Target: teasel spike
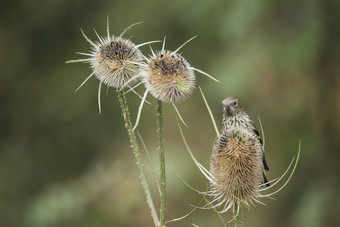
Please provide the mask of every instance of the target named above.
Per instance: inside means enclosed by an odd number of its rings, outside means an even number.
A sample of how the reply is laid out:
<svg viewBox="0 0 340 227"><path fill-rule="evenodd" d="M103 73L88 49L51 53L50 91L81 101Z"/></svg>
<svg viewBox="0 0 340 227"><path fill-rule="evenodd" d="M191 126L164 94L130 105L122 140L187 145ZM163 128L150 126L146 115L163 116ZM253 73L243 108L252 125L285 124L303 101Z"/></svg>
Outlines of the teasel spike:
<svg viewBox="0 0 340 227"><path fill-rule="evenodd" d="M142 100L143 98L141 95L128 85L129 91L131 91L135 94ZM152 105L149 101L145 100L146 103L150 105Z"/></svg>
<svg viewBox="0 0 340 227"><path fill-rule="evenodd" d="M120 37L121 37L129 30L133 27L139 24L142 24L144 22L138 22L133 24L132 24L125 29L119 36Z"/></svg>
<svg viewBox="0 0 340 227"><path fill-rule="evenodd" d="M137 48L142 47L142 46L154 43L158 43L163 41L157 40L153 40L155 41L150 41L136 45Z"/></svg>
<svg viewBox="0 0 340 227"><path fill-rule="evenodd" d="M86 40L87 41L95 48L96 48L100 47L92 41L92 40L87 37L82 29L80 29L82 34Z"/></svg>
<svg viewBox="0 0 340 227"><path fill-rule="evenodd" d="M103 39L99 36L95 29L93 28L94 31L96 35L100 42L101 43L103 43Z"/></svg>
<svg viewBox="0 0 340 227"><path fill-rule="evenodd" d="M92 72L82 83L75 91L76 92L91 78L94 74L94 72Z"/></svg>
<svg viewBox="0 0 340 227"><path fill-rule="evenodd" d="M174 53L176 53L188 43L192 40L198 36L194 36L185 42L174 51Z"/></svg>
<svg viewBox="0 0 340 227"><path fill-rule="evenodd" d="M166 36L164 36L162 47L161 53L163 54L165 49L165 46Z"/></svg>
<svg viewBox="0 0 340 227"><path fill-rule="evenodd" d="M132 130L133 131L135 130L139 123L140 117L144 102L148 93L148 89L147 88L145 92L139 108L138 111L137 117L136 120L135 125Z"/></svg>
<svg viewBox="0 0 340 227"><path fill-rule="evenodd" d="M99 114L101 114L101 98L100 100L101 94L101 89L102 83L100 80L99 84L98 93L98 102Z"/></svg>
<svg viewBox="0 0 340 227"><path fill-rule="evenodd" d="M107 34L107 38L109 41L110 37L109 24L109 15L107 15L107 29L106 27Z"/></svg>
<svg viewBox="0 0 340 227"><path fill-rule="evenodd" d="M187 127L189 127L187 125L181 116L178 110L173 102L172 103L173 107L175 110L182 123Z"/></svg>

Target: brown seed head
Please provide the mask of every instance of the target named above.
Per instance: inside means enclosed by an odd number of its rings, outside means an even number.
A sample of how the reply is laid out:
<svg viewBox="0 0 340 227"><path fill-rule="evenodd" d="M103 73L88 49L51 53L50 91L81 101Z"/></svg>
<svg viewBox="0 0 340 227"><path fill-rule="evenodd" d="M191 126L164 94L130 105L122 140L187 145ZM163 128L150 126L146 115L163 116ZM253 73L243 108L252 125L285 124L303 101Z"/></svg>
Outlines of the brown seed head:
<svg viewBox="0 0 340 227"><path fill-rule="evenodd" d="M146 87L154 97L164 102L175 102L183 100L190 96L194 88L195 84L195 77L194 73L189 64L181 55L174 52L167 51L163 51L157 53L150 58L147 64L146 69L142 78Z"/></svg>
<svg viewBox="0 0 340 227"><path fill-rule="evenodd" d="M261 184L262 178L262 148L256 136L245 129L242 128L238 129L233 129L225 131L216 142L213 148L210 171L214 178L213 182L211 182L211 187L212 195L220 201L224 201L227 205L234 206L239 204L239 202L235 197L246 202L252 202L252 200L257 198L259 185Z"/></svg>
<svg viewBox="0 0 340 227"><path fill-rule="evenodd" d="M112 87L119 88L123 85L130 79L135 76L139 73L139 66L142 62L142 54L140 50L129 40L120 37L116 38L112 36L103 40L94 48L93 53L94 57L92 58L90 63L96 77L101 81L108 86Z"/></svg>

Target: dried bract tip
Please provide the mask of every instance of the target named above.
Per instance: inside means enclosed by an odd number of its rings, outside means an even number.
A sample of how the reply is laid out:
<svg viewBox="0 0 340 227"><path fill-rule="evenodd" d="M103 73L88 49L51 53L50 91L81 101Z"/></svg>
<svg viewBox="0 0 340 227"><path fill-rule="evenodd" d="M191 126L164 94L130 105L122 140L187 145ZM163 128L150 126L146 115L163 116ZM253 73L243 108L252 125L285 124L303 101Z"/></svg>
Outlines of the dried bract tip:
<svg viewBox="0 0 340 227"><path fill-rule="evenodd" d="M142 75L142 79L146 87L149 91L155 98L160 100L164 102L171 103L184 100L191 95L195 86L195 75L192 68L188 62L181 55L174 52L169 51L165 51L157 52L149 59L145 69Z"/></svg>

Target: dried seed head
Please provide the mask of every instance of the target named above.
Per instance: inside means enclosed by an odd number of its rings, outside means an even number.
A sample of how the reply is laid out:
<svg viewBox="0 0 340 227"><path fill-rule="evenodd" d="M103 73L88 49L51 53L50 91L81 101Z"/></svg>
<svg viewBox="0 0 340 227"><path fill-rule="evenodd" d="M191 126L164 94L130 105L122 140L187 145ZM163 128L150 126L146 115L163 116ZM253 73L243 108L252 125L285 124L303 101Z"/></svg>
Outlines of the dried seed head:
<svg viewBox="0 0 340 227"><path fill-rule="evenodd" d="M211 184L212 195L222 202L223 201L227 204L235 206L239 203L238 199L248 203L256 200L259 194L258 189L262 182L262 146L256 136L248 130L242 128L236 129L226 130L215 144L213 150L211 161L211 167L210 171L214 178Z"/></svg>
<svg viewBox="0 0 340 227"><path fill-rule="evenodd" d="M135 44L128 40L121 37L115 38L113 35L102 40L93 48L92 55L90 62L92 68L96 77L103 83L110 87L120 88L124 84L130 79L135 76L139 73L139 64L141 64L143 59L142 54Z"/></svg>
<svg viewBox="0 0 340 227"><path fill-rule="evenodd" d="M138 47L159 41L152 41L137 45L136 45L129 40L122 38L123 34L135 25L141 23L136 23L131 25L127 28L117 37L110 35L109 28L109 20L107 17L107 33L106 37L100 37L94 29L99 41L94 42L86 36L82 30L81 31L84 37L92 47L90 53L76 53L87 56L89 58L66 61L66 63L76 63L78 62L89 63L92 69L92 72L76 90L76 91L80 88L94 75L100 81L98 91L98 102L99 112L101 112L100 97L102 83L108 86L108 87L121 88L128 83L135 82L140 73L140 67L144 66L143 61L143 56Z"/></svg>
<svg viewBox="0 0 340 227"><path fill-rule="evenodd" d="M146 44L155 42L156 41L147 42L143 44L136 45L129 40L122 37L125 32L138 23L132 24L122 32L120 36L116 37L113 34L111 37L109 30L109 21L107 18L107 35L104 37L100 37L94 29L94 31L97 36L98 40L94 42L84 34L85 33L81 30L84 37L93 49L88 53L76 53L90 57L89 58L66 61L66 63L73 63L80 62L89 63L93 71L89 77L83 82L77 90L93 75L100 80L100 87L102 83L110 87L121 88L127 81L134 82L140 72L140 67L143 63L143 56L141 52L138 48L139 47Z"/></svg>
<svg viewBox="0 0 340 227"><path fill-rule="evenodd" d="M155 98L165 102L171 103L184 100L191 95L195 86L195 75L188 61L184 59L181 55L175 52L167 51L156 52L149 60L143 73L142 79L146 87L149 91Z"/></svg>

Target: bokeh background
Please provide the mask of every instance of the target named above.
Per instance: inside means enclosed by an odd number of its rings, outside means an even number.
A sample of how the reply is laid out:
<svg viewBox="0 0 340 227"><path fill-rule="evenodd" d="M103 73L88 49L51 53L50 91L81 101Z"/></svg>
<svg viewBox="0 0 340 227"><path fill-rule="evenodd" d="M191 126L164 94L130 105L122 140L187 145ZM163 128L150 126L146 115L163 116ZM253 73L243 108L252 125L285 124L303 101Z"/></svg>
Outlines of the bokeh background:
<svg viewBox="0 0 340 227"><path fill-rule="evenodd" d="M219 125L221 121L221 100L230 94L239 98L248 114L255 119L260 114L266 137L266 156L270 169L269 178L272 179L282 174L297 152L299 139L302 140L301 160L293 178L286 188L274 196L275 200L265 199L266 206L258 205L252 212L244 211L245 226L338 226L340 222L340 164L340 2L335 0L261 0L253 1L241 0L179 1L149 0L83 1L79 0L31 1L6 0L0 2L0 63L1 67L0 88L0 227L41 227L70 226L95 227L118 226L152 226L152 220L148 210L114 89L102 94L102 114L98 115L97 100L98 81L92 77L77 93L73 92L91 72L86 64L65 64L66 60L79 58L75 51L86 52L91 48L80 33L80 27L91 39L96 40L93 28L100 34L105 35L107 14L109 15L111 32L118 34L131 24L140 21L144 23L135 27L126 34L135 44L167 37L166 47L172 51L195 34L199 36L182 49L183 56L194 66L209 73L222 82L216 83L197 73L197 84L202 87ZM183 184L176 173L198 190L205 190L207 182L189 157L178 131L174 111L168 104L165 109L166 160L168 187L167 219L180 217L191 210L190 204L197 204L201 197ZM190 145L198 160L207 168L215 135L210 119L197 88L192 96L177 106L189 127L184 131ZM143 157L149 173L151 164L158 169L155 115L155 105L145 105L138 130L141 134L151 155L151 163L143 152ZM167 226L189 226L194 223L200 226L222 226L216 214L206 210L198 210L184 220ZM140 99L132 94L128 94L132 118L135 119ZM148 174L157 206L159 201L152 174ZM149 55L150 51L148 47L142 47L143 54ZM231 220L231 213L223 214L226 221ZM152 44L155 49L161 48L161 44ZM140 87L137 92L142 93L144 88ZM147 98L154 103L154 98Z"/></svg>

